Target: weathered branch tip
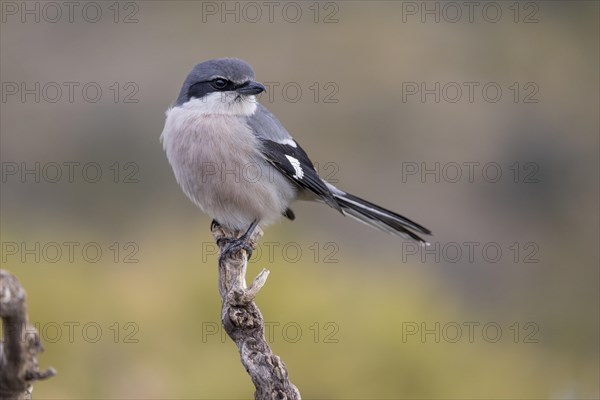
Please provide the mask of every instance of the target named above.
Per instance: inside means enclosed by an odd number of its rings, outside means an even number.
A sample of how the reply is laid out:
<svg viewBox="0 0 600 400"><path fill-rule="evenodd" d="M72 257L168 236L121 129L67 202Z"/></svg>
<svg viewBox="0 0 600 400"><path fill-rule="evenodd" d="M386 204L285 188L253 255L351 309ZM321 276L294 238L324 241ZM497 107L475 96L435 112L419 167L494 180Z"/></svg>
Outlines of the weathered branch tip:
<svg viewBox="0 0 600 400"><path fill-rule="evenodd" d="M29 323L26 305L26 293L16 277L7 271L0 269L0 318L2 319L3 339L0 343L0 399L14 400L31 399L33 381L46 379L55 375L56 371L52 368L43 371L39 370L37 355L43 348L37 330Z"/></svg>

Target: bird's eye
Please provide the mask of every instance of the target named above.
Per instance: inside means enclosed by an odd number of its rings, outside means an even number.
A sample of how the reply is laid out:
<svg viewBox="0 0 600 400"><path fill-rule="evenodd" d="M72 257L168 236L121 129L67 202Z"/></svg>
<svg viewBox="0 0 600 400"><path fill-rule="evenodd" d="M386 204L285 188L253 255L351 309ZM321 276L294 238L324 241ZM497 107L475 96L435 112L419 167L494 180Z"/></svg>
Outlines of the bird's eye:
<svg viewBox="0 0 600 400"><path fill-rule="evenodd" d="M213 86L217 89L223 89L228 85L228 81L224 79L220 78L217 78L212 81Z"/></svg>

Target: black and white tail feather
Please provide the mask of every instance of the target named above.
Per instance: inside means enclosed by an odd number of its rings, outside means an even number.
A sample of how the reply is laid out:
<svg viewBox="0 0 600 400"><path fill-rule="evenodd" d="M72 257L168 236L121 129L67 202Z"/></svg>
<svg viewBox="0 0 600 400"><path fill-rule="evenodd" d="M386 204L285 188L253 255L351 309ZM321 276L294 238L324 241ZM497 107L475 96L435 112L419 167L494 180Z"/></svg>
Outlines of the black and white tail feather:
<svg viewBox="0 0 600 400"><path fill-rule="evenodd" d="M342 191L327 183L328 186L342 209L343 214L351 217L360 222L377 229L390 234L417 241L424 246L429 245L429 243L414 232L413 231L426 235L431 235L430 230L396 213L353 195Z"/></svg>

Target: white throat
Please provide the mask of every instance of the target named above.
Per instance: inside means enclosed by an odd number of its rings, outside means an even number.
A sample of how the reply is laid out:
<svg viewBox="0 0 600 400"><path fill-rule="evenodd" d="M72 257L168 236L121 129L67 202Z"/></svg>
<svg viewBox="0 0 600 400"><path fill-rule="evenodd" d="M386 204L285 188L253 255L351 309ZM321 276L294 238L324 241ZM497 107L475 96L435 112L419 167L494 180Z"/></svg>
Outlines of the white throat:
<svg viewBox="0 0 600 400"><path fill-rule="evenodd" d="M232 92L215 92L207 95L200 99L192 99L182 105L181 107L199 114L206 115L212 114L223 115L251 116L257 110L257 101L254 95L247 96Z"/></svg>

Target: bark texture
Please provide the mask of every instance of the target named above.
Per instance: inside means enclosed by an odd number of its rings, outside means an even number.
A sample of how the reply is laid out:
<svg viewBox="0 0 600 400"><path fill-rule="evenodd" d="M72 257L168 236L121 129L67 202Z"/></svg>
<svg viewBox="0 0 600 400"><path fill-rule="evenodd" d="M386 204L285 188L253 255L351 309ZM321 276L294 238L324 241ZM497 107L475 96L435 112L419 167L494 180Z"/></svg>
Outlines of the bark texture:
<svg viewBox="0 0 600 400"><path fill-rule="evenodd" d="M52 367L40 372L36 354L44 350L43 349L37 330L29 323L26 305L26 293L15 276L4 270L0 270L0 318L2 319L3 339L0 343L0 399L19 399L31 399L33 381L49 378L57 373Z"/></svg>
<svg viewBox="0 0 600 400"><path fill-rule="evenodd" d="M236 344L239 350L241 361L251 378L256 389L254 398L258 400L285 399L295 400L301 398L299 391L289 380L288 373L284 363L281 358L273 354L264 336L264 322L261 312L253 300L266 282L269 272L266 268L260 272L250 285L246 287L247 254L245 250L224 254L223 251L226 246L226 241L219 239L237 237L241 232L232 232L219 225L214 225L211 230L219 248L219 290L222 301L222 325L229 336ZM263 234L258 227L250 239L251 245L255 248L256 241Z"/></svg>

